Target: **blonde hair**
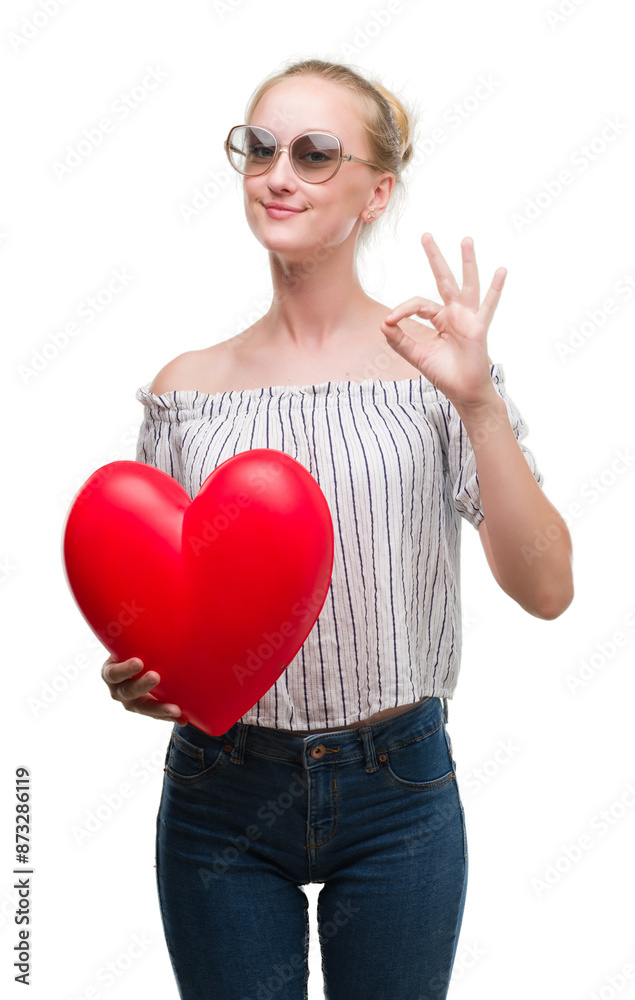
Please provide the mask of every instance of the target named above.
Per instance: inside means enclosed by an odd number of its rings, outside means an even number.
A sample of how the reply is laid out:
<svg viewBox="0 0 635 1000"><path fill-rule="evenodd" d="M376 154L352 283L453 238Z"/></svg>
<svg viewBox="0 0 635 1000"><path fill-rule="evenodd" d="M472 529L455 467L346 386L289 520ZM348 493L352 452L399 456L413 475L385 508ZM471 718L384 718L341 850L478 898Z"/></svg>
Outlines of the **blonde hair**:
<svg viewBox="0 0 635 1000"><path fill-rule="evenodd" d="M306 59L288 64L284 69L275 72L260 84L249 100L245 113L245 124L250 124L255 108L263 96L279 81L299 76L312 76L338 84L346 88L357 99L362 124L367 134L370 148L369 160L378 165L378 173L389 172L393 174L395 183L389 203L398 207L401 215L405 193L401 172L413 158L414 150L415 111L375 79L368 79L350 65L315 59ZM375 231L379 222L390 213L386 208L381 218L369 224L365 222L360 226L355 250L367 249L376 235Z"/></svg>

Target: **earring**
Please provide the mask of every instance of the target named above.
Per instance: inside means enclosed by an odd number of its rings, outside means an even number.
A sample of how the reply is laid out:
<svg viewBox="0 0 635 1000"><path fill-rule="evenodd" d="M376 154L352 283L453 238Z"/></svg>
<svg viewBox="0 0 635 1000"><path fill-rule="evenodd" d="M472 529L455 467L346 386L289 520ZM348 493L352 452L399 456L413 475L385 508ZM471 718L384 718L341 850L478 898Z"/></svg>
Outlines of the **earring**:
<svg viewBox="0 0 635 1000"><path fill-rule="evenodd" d="M372 211L368 213L367 219L370 221L370 220L375 218L375 213L376 212Z"/></svg>

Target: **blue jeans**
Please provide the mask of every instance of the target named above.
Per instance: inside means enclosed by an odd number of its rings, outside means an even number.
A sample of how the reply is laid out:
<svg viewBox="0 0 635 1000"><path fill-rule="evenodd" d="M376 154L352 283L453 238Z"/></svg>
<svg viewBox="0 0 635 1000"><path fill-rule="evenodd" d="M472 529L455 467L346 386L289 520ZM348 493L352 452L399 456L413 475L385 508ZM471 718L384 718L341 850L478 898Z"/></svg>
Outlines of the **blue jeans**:
<svg viewBox="0 0 635 1000"><path fill-rule="evenodd" d="M191 724L173 727L168 748L162 794L157 819L156 855L159 902L168 951L182 1000L307 1000L309 925L305 884L320 883L317 917L326 1000L442 1000L446 997L461 926L467 886L468 859L465 821L447 727L447 700L431 696L410 709L372 725L310 736L237 722L221 736L210 736Z"/></svg>

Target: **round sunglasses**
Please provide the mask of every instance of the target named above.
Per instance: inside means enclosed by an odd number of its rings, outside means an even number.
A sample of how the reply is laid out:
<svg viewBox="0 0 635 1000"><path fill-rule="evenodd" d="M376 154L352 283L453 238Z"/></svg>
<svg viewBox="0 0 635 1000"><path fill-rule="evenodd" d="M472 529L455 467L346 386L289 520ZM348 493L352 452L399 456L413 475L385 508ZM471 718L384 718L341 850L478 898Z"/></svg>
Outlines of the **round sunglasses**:
<svg viewBox="0 0 635 1000"><path fill-rule="evenodd" d="M251 125L237 125L230 130L224 145L230 164L241 174L251 176L263 174L272 168L282 151L288 151L293 170L303 180L310 183L322 183L332 178L339 169L343 161L352 161L380 169L378 165L343 152L340 139L331 133L320 131L311 131L296 136L287 147L283 147L273 132L263 127Z"/></svg>

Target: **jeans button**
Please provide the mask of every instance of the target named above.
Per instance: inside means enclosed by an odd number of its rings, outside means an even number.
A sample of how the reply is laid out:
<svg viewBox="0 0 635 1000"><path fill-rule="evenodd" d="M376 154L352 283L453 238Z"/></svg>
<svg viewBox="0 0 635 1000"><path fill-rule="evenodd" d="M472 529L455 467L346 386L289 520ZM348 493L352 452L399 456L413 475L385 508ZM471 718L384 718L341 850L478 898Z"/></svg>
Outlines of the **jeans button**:
<svg viewBox="0 0 635 1000"><path fill-rule="evenodd" d="M314 747L310 752L311 756L316 759L320 758L325 754L326 750L324 745L321 744Z"/></svg>

